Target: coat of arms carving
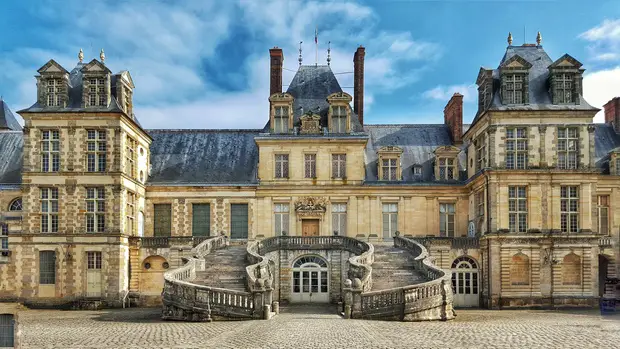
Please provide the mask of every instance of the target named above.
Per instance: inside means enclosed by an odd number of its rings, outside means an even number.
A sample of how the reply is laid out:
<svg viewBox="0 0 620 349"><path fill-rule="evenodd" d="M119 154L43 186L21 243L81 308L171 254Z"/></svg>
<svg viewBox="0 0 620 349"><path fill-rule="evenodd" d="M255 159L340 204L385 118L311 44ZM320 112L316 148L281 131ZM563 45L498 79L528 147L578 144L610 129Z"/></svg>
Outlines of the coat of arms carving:
<svg viewBox="0 0 620 349"><path fill-rule="evenodd" d="M320 116L316 114L308 113L300 117L301 124L300 133L303 134L317 134L321 132L320 123Z"/></svg>
<svg viewBox="0 0 620 349"><path fill-rule="evenodd" d="M300 216L307 216L322 215L326 210L327 205L327 201L325 198L307 197L303 197L295 202L295 209L296 213Z"/></svg>

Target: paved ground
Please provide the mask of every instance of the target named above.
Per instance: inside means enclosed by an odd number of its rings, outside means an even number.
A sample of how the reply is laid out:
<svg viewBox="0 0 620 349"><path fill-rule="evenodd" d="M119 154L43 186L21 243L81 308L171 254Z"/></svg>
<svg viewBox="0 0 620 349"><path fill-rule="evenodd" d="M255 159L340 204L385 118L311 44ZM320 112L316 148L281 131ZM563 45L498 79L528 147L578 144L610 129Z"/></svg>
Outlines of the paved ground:
<svg viewBox="0 0 620 349"><path fill-rule="evenodd" d="M303 307L288 307L279 316L269 321L219 322L205 323L165 322L159 320L159 309L141 309L86 311L25 310L20 315L23 348L268 348L568 348L620 348L620 316L602 317L595 311L510 311L464 310L457 311L457 319L449 322L406 323L375 321L345 320L334 314L332 309L313 310Z"/></svg>

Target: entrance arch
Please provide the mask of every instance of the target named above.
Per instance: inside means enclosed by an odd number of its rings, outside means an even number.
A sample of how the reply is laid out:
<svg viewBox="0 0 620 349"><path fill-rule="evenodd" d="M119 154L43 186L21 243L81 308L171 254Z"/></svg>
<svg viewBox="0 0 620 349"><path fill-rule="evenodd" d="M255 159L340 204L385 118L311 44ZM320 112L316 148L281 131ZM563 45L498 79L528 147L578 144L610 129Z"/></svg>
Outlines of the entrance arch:
<svg viewBox="0 0 620 349"><path fill-rule="evenodd" d="M327 261L319 256L312 255L308 256L303 256L297 259L293 264L292 291L291 301L302 303L325 303L329 302L329 271Z"/></svg>
<svg viewBox="0 0 620 349"><path fill-rule="evenodd" d="M459 307L479 307L479 278L478 265L473 258L466 256L461 256L454 260L451 267L452 275L452 281L454 306Z"/></svg>

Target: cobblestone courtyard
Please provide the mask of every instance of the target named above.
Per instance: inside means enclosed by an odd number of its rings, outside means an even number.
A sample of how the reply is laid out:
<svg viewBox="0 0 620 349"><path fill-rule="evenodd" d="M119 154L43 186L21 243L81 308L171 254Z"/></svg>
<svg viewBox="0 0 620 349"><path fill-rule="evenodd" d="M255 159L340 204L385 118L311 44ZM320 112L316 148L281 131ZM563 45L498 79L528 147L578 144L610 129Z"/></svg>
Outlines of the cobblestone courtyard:
<svg viewBox="0 0 620 349"><path fill-rule="evenodd" d="M221 322L203 323L165 322L159 320L159 309L129 309L88 311L26 310L20 313L23 348L250 348L567 348L615 348L620 342L620 316L602 317L595 311L512 311L460 310L455 321L448 322L407 323L374 321L345 320L334 314L332 309L313 310L303 307L288 307L279 316L269 321Z"/></svg>

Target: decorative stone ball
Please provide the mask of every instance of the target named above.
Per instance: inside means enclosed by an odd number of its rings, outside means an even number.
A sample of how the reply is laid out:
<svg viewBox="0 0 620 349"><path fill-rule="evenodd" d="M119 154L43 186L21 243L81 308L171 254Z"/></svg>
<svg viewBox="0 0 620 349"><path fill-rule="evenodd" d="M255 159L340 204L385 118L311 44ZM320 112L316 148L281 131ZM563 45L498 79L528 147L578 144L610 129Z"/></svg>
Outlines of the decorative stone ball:
<svg viewBox="0 0 620 349"><path fill-rule="evenodd" d="M361 288L362 286L361 280L359 278L355 278L353 281L353 287L357 289Z"/></svg>
<svg viewBox="0 0 620 349"><path fill-rule="evenodd" d="M266 279L264 283L265 287L267 288L271 288L272 286L272 281L270 279Z"/></svg>
<svg viewBox="0 0 620 349"><path fill-rule="evenodd" d="M352 281L350 279L346 279L344 282L344 286L348 288L350 288L352 284Z"/></svg>
<svg viewBox="0 0 620 349"><path fill-rule="evenodd" d="M257 279L255 283L255 286L258 288L263 288L264 284L264 280L262 279Z"/></svg>

